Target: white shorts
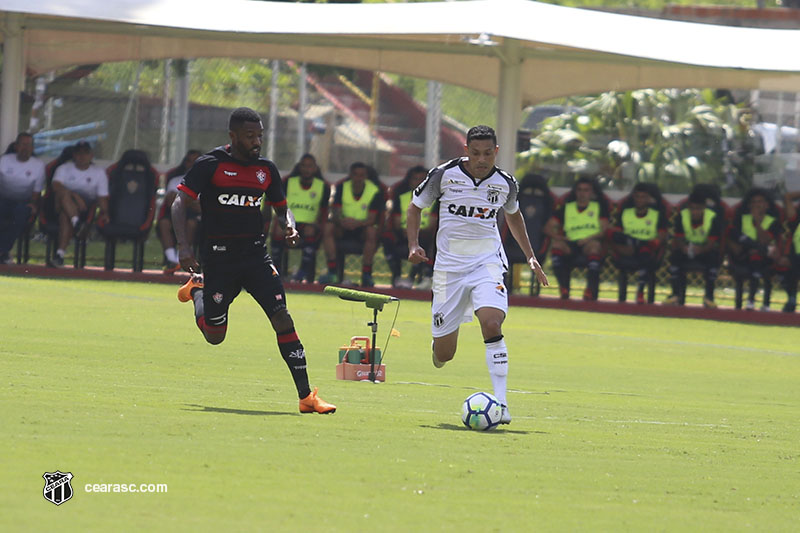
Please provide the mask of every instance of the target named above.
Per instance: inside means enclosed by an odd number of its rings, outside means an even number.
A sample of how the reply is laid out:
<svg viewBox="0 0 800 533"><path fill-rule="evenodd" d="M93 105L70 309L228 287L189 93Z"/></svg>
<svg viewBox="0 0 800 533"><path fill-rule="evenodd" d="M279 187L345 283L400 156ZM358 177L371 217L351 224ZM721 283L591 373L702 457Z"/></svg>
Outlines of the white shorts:
<svg viewBox="0 0 800 533"><path fill-rule="evenodd" d="M474 311L484 307L500 309L506 314L508 310L508 295L503 280L503 269L501 265L489 264L477 268L473 271L465 273L435 271L433 275L432 326L432 334L434 338L440 338L457 330L463 322L471 322Z"/></svg>

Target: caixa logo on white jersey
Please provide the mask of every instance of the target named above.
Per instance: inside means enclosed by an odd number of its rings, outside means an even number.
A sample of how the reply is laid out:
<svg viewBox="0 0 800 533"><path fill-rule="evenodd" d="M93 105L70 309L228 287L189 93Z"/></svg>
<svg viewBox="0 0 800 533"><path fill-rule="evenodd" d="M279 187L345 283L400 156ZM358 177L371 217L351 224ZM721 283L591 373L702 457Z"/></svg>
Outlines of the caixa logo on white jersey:
<svg viewBox="0 0 800 533"><path fill-rule="evenodd" d="M496 218L497 213L497 209L495 208L449 204L448 209L449 213L457 216L461 216L469 218L490 219Z"/></svg>
<svg viewBox="0 0 800 533"><path fill-rule="evenodd" d="M257 196L244 195L236 194L223 193L218 195L218 201L221 205L245 207L261 207L262 196Z"/></svg>

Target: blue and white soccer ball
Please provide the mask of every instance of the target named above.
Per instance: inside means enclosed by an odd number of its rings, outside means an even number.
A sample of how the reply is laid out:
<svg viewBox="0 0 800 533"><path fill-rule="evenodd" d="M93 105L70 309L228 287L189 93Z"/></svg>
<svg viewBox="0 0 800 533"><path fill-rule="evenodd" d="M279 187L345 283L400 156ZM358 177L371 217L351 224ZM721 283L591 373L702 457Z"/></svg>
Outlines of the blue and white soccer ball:
<svg viewBox="0 0 800 533"><path fill-rule="evenodd" d="M484 392L478 392L471 395L463 402L462 409L462 422L470 429L486 431L497 427L500 422L502 414L502 409L500 404L496 397L491 394Z"/></svg>

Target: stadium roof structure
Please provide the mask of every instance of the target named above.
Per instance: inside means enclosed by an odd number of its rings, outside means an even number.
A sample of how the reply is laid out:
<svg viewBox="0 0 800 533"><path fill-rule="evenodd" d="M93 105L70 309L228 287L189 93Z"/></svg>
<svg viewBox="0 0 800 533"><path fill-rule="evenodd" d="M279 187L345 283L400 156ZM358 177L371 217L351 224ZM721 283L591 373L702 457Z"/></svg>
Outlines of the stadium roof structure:
<svg viewBox="0 0 800 533"><path fill-rule="evenodd" d="M0 6L0 28L3 34L4 58L0 147L14 137L18 117L19 97L23 71L33 75L68 65L127 60L205 57L223 57L284 59L405 74L469 87L498 97L497 131L501 141L500 164L513 169L514 143L501 140L515 138L522 107L560 96L639 88L698 87L800 91L800 30L757 29L671 21L563 7L524 0L481 0L403 4L308 4L231 0L4 0Z"/></svg>

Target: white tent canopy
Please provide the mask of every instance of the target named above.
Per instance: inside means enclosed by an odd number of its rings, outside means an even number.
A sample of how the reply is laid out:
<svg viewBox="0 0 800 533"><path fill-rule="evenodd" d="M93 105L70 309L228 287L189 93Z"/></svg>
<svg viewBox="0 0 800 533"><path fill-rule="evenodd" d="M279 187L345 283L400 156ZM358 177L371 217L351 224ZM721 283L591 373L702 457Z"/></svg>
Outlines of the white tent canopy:
<svg viewBox="0 0 800 533"><path fill-rule="evenodd" d="M776 30L724 27L604 13L518 0L478 0L463 2L399 4L303 4L232 0L225 2L206 0L4 0L0 9L0 27L3 31L4 59L0 146L7 144L16 133L22 72L34 75L67 65L127 60L204 57L244 57L285 59L398 73L460 85L498 96L497 128L501 146L500 165L512 168L514 140L522 107L559 96L648 87L702 87L800 91L800 30Z"/></svg>

